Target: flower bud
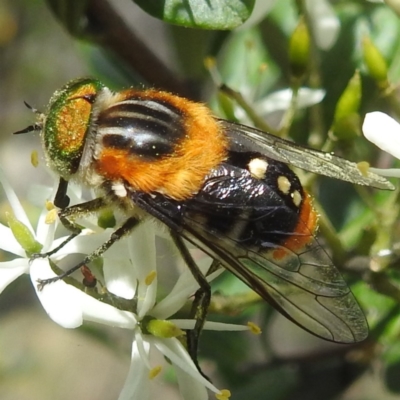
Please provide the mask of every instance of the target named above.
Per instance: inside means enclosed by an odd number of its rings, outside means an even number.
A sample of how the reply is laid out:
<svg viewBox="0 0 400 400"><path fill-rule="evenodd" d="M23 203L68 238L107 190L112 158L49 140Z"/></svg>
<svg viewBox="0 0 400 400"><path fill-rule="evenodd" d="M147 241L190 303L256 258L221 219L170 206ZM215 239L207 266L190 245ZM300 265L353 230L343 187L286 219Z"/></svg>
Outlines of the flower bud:
<svg viewBox="0 0 400 400"><path fill-rule="evenodd" d="M308 29L303 17L301 18L290 39L289 46L289 59L292 75L296 78L301 78L306 72L309 60L310 44L310 37Z"/></svg>
<svg viewBox="0 0 400 400"><path fill-rule="evenodd" d="M14 236L17 241L28 255L39 253L42 249L43 246L38 242L36 240L31 232L23 223L18 220L10 213L6 213L7 222Z"/></svg>
<svg viewBox="0 0 400 400"><path fill-rule="evenodd" d="M376 82L380 87L384 89L389 86L387 74L388 70L386 62L381 53L371 40L369 37L365 36L362 41L363 51L363 55L364 61L368 69L370 75Z"/></svg>
<svg viewBox="0 0 400 400"><path fill-rule="evenodd" d="M358 112L361 100L361 81L359 72L357 70L356 72L349 82L338 101L336 107L334 116L333 129L334 134L338 139L347 140L352 139L358 135L360 122Z"/></svg>

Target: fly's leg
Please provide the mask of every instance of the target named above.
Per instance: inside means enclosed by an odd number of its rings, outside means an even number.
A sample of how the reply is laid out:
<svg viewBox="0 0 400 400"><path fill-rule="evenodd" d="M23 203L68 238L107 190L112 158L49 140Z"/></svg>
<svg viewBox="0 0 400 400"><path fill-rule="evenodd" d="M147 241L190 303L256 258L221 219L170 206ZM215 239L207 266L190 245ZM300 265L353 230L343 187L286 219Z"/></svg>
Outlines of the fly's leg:
<svg viewBox="0 0 400 400"><path fill-rule="evenodd" d="M190 355L197 355L199 344L199 338L205 322L206 316L204 314L204 320L201 326L197 329L195 329L187 332L187 336L188 350ZM198 317L202 315L199 311L202 307L202 300L204 296L204 292L201 287L195 292L194 299L192 304L191 313L191 317L196 319L196 324L197 326ZM212 273L221 267L220 262L214 259L208 271L206 277ZM201 372L198 365L196 359L196 365L200 372ZM208 310L208 306L206 312L206 314Z"/></svg>
<svg viewBox="0 0 400 400"><path fill-rule="evenodd" d="M62 178L60 178L59 184L57 190L54 200L54 205L60 209L64 209L68 207L70 200L70 199L67 194L68 183L69 182Z"/></svg>
<svg viewBox="0 0 400 400"><path fill-rule="evenodd" d="M204 326L211 299L211 288L206 278L197 265L189 251L181 236L180 236L175 232L171 230L170 233L175 244L196 281L199 284L200 288L196 291L191 312L192 316L196 321L194 329L187 332L187 340L188 352L200 373L208 379L203 373L198 363L197 357L199 337ZM219 264L218 262L213 262L212 266L209 268L214 270L218 268Z"/></svg>
<svg viewBox="0 0 400 400"><path fill-rule="evenodd" d="M42 280L38 280L38 289L41 290L48 284L53 283L66 277L82 267L84 267L89 263L95 259L99 257L107 250L116 242L124 236L132 231L141 221L136 218L132 217L127 219L123 225L119 228L113 232L109 239L99 247L91 253L86 256L80 263L71 268L65 272L53 278L46 279Z"/></svg>
<svg viewBox="0 0 400 400"><path fill-rule="evenodd" d="M106 206L105 198L98 198L93 200L83 203L72 206L61 210L58 215L63 226L71 232L72 232L60 245L48 252L45 253L33 254L32 259L48 257L56 253L61 249L68 243L82 232L82 228L78 225L73 220L81 216L96 212L102 209Z"/></svg>
<svg viewBox="0 0 400 400"><path fill-rule="evenodd" d="M84 215L98 211L107 206L105 199L101 197L87 202L68 207L70 200L66 193L67 193L68 182L62 178L60 178L59 184L54 201L55 206L61 209L58 214L62 225L72 233L67 238L67 239L54 249L46 253L33 254L32 259L48 257L56 253L73 239L81 233L82 229L79 225L74 222L74 219Z"/></svg>
<svg viewBox="0 0 400 400"><path fill-rule="evenodd" d="M99 211L107 206L106 200L102 197L83 203L68 207L70 199L67 195L68 182L61 177L54 201L55 206L61 209L58 215L63 226L72 233L57 247L46 253L33 255L32 259L43 257L48 257L56 253L81 233L82 227L74 222L75 218ZM101 256L104 252L123 236L131 231L139 222L136 218L129 218L124 224L111 235L110 239L92 253L86 256L82 262L65 272L53 278L38 281L38 287L40 291L44 286L50 283L55 282L68 276L78 269L82 269L85 279L89 276L90 286L95 285L96 280L86 265L96 258Z"/></svg>

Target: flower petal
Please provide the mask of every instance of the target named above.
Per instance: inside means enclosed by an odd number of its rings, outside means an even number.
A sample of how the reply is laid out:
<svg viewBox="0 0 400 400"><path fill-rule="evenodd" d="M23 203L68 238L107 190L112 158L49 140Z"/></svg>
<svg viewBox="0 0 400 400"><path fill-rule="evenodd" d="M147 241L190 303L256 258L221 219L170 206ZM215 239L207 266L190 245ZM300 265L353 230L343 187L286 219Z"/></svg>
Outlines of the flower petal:
<svg viewBox="0 0 400 400"><path fill-rule="evenodd" d="M292 98L293 94L292 90L288 88L274 92L257 102L255 106L258 112L264 115L270 114L277 111L285 111L289 108ZM297 104L298 108L304 108L320 103L323 99L326 92L322 89L313 89L301 87L298 92Z"/></svg>
<svg viewBox="0 0 400 400"><path fill-rule="evenodd" d="M149 337L148 340L150 344L152 344L174 364L178 367L184 371L194 379L201 383L206 387L212 391L216 393L220 392L215 386L201 375L184 347L176 338L164 339L161 340L154 337Z"/></svg>
<svg viewBox="0 0 400 400"><path fill-rule="evenodd" d="M134 329L137 324L137 320L134 314L130 312L121 310L108 304L106 304L86 294L75 288L72 288L77 291L80 297L83 316L83 320L104 324L110 326L128 329Z"/></svg>
<svg viewBox="0 0 400 400"><path fill-rule="evenodd" d="M157 270L156 263L155 230L154 225L150 220L142 223L135 229L129 237L130 243L128 247L134 270L139 282L138 305L138 316L141 318L153 307L156 301L157 283L157 277L149 286L145 283L147 276L152 272Z"/></svg>
<svg viewBox="0 0 400 400"><path fill-rule="evenodd" d="M133 341L132 350L131 363L127 377L123 388L119 396L118 400L130 400L135 399L146 400L150 399L150 384L151 382L148 375L149 374L149 370L143 362L137 346L137 342ZM145 350L147 353L147 358L150 348L150 344L144 341Z"/></svg>
<svg viewBox="0 0 400 400"><path fill-rule="evenodd" d="M36 240L43 245L42 253L43 252L49 251L52 244L54 240L54 236L57 225L57 223L50 224L46 223L46 217L48 212L45 208L41 214L39 218L36 230Z"/></svg>
<svg viewBox="0 0 400 400"><path fill-rule="evenodd" d="M137 228L136 226L129 238L130 243L129 248L132 261L136 270L140 282L143 282L150 272L156 270L156 259L155 236L154 224L150 221L142 222Z"/></svg>
<svg viewBox="0 0 400 400"><path fill-rule="evenodd" d="M0 184L2 185L9 203L12 209L15 218L24 224L30 230L33 235L34 231L26 214L21 204L12 187L6 178L4 172L0 167Z"/></svg>
<svg viewBox="0 0 400 400"><path fill-rule="evenodd" d="M327 0L306 0L306 4L307 10L311 17L311 22L314 29L316 43L318 47L324 50L330 49L336 41L340 31L340 21L333 8Z"/></svg>
<svg viewBox="0 0 400 400"><path fill-rule="evenodd" d="M104 276L107 288L109 292L128 300L133 299L135 292L137 284L137 279L134 279L132 272L133 269L132 264L129 259L121 260L116 260L112 258L104 256L103 259L103 266Z"/></svg>
<svg viewBox="0 0 400 400"><path fill-rule="evenodd" d="M96 299L86 294L73 286L68 284L61 280L47 285L42 290L38 290L38 280L51 278L57 276L50 267L48 260L38 259L33 262L31 266L31 279L39 299L51 319L60 325L66 328L75 328L82 325L83 319L112 326L129 329L133 329L136 325L137 321L133 313L120 310Z"/></svg>
<svg viewBox="0 0 400 400"><path fill-rule="evenodd" d="M395 120L386 114L381 112L374 112L366 114L362 129L364 136L371 142L381 149L387 152L395 157L400 159L400 124Z"/></svg>
<svg viewBox="0 0 400 400"><path fill-rule="evenodd" d="M183 370L179 367L175 369L178 382L180 395L183 400L205 400L209 399L206 387L200 382L196 379L193 378Z"/></svg>
<svg viewBox="0 0 400 400"><path fill-rule="evenodd" d="M81 325L83 321L82 310L80 306L80 300L71 289L72 287L61 280L57 282L46 285L42 290L38 290L38 281L42 279L48 279L56 276L50 267L48 260L42 259L37 259L32 262L30 276L37 295L44 309L52 320L63 327L68 328L75 328Z"/></svg>
<svg viewBox="0 0 400 400"><path fill-rule="evenodd" d="M13 260L5 262L0 262L0 293L12 282L20 276L25 273L29 272L29 260L25 258L18 258Z"/></svg>
<svg viewBox="0 0 400 400"><path fill-rule="evenodd" d="M7 227L1 224L0 225L0 239L1 237L0 245L0 249L19 256L20 257L26 257L26 253L25 252L15 238L10 228Z"/></svg>
<svg viewBox="0 0 400 400"><path fill-rule="evenodd" d="M81 234L69 242L58 251L56 255L60 257L63 256L77 253L88 254L95 250L107 241L114 230L108 230L94 234L90 234L88 230L84 230ZM61 244L62 242L66 240L68 236L63 237L58 239L53 242L52 247L54 248Z"/></svg>
<svg viewBox="0 0 400 400"><path fill-rule="evenodd" d="M166 319L181 309L187 300L199 287L198 283L195 280L190 270L186 269L179 277L175 285L169 294L157 304L154 307L151 312L151 315L159 319ZM226 270L222 268L207 276L208 283L210 282ZM199 266L204 275L206 273L210 266L204 264Z"/></svg>

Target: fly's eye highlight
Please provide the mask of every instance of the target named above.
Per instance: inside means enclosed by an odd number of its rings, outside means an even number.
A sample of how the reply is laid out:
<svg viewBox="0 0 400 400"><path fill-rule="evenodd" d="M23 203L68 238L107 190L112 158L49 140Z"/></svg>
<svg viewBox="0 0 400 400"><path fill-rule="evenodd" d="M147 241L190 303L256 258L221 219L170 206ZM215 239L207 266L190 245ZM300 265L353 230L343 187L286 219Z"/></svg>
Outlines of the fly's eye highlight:
<svg viewBox="0 0 400 400"><path fill-rule="evenodd" d="M84 78L78 80L74 80L55 93L50 101L42 132L45 151L49 165L63 178L67 179L76 172L79 166L82 155L87 133L90 127L94 99L104 86L96 79Z"/></svg>

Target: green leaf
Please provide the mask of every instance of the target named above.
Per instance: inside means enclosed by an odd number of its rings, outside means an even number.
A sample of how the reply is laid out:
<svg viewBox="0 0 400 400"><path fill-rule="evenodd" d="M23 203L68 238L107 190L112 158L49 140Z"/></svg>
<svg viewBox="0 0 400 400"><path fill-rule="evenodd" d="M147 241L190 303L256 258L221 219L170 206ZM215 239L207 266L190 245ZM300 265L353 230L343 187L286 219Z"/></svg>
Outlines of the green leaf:
<svg viewBox="0 0 400 400"><path fill-rule="evenodd" d="M229 30L239 26L245 22L249 17L254 7L255 0L166 0L162 1L158 0L135 0L135 3L148 13L153 16L166 22L187 27L217 30Z"/></svg>
<svg viewBox="0 0 400 400"><path fill-rule="evenodd" d="M273 60L266 50L259 28L255 27L250 29L238 31L231 35L229 40L225 43L224 48L218 56L218 68L224 83L231 88L246 95L251 94L250 101L258 100L263 97L272 90L281 72L276 66Z"/></svg>
<svg viewBox="0 0 400 400"><path fill-rule="evenodd" d="M398 306L395 300L373 290L371 286L362 281L360 281L350 287L351 289L364 311L367 318L371 333L381 337L381 341L383 340L392 342L395 337L397 341L398 339L400 327L400 320L398 310Z"/></svg>

